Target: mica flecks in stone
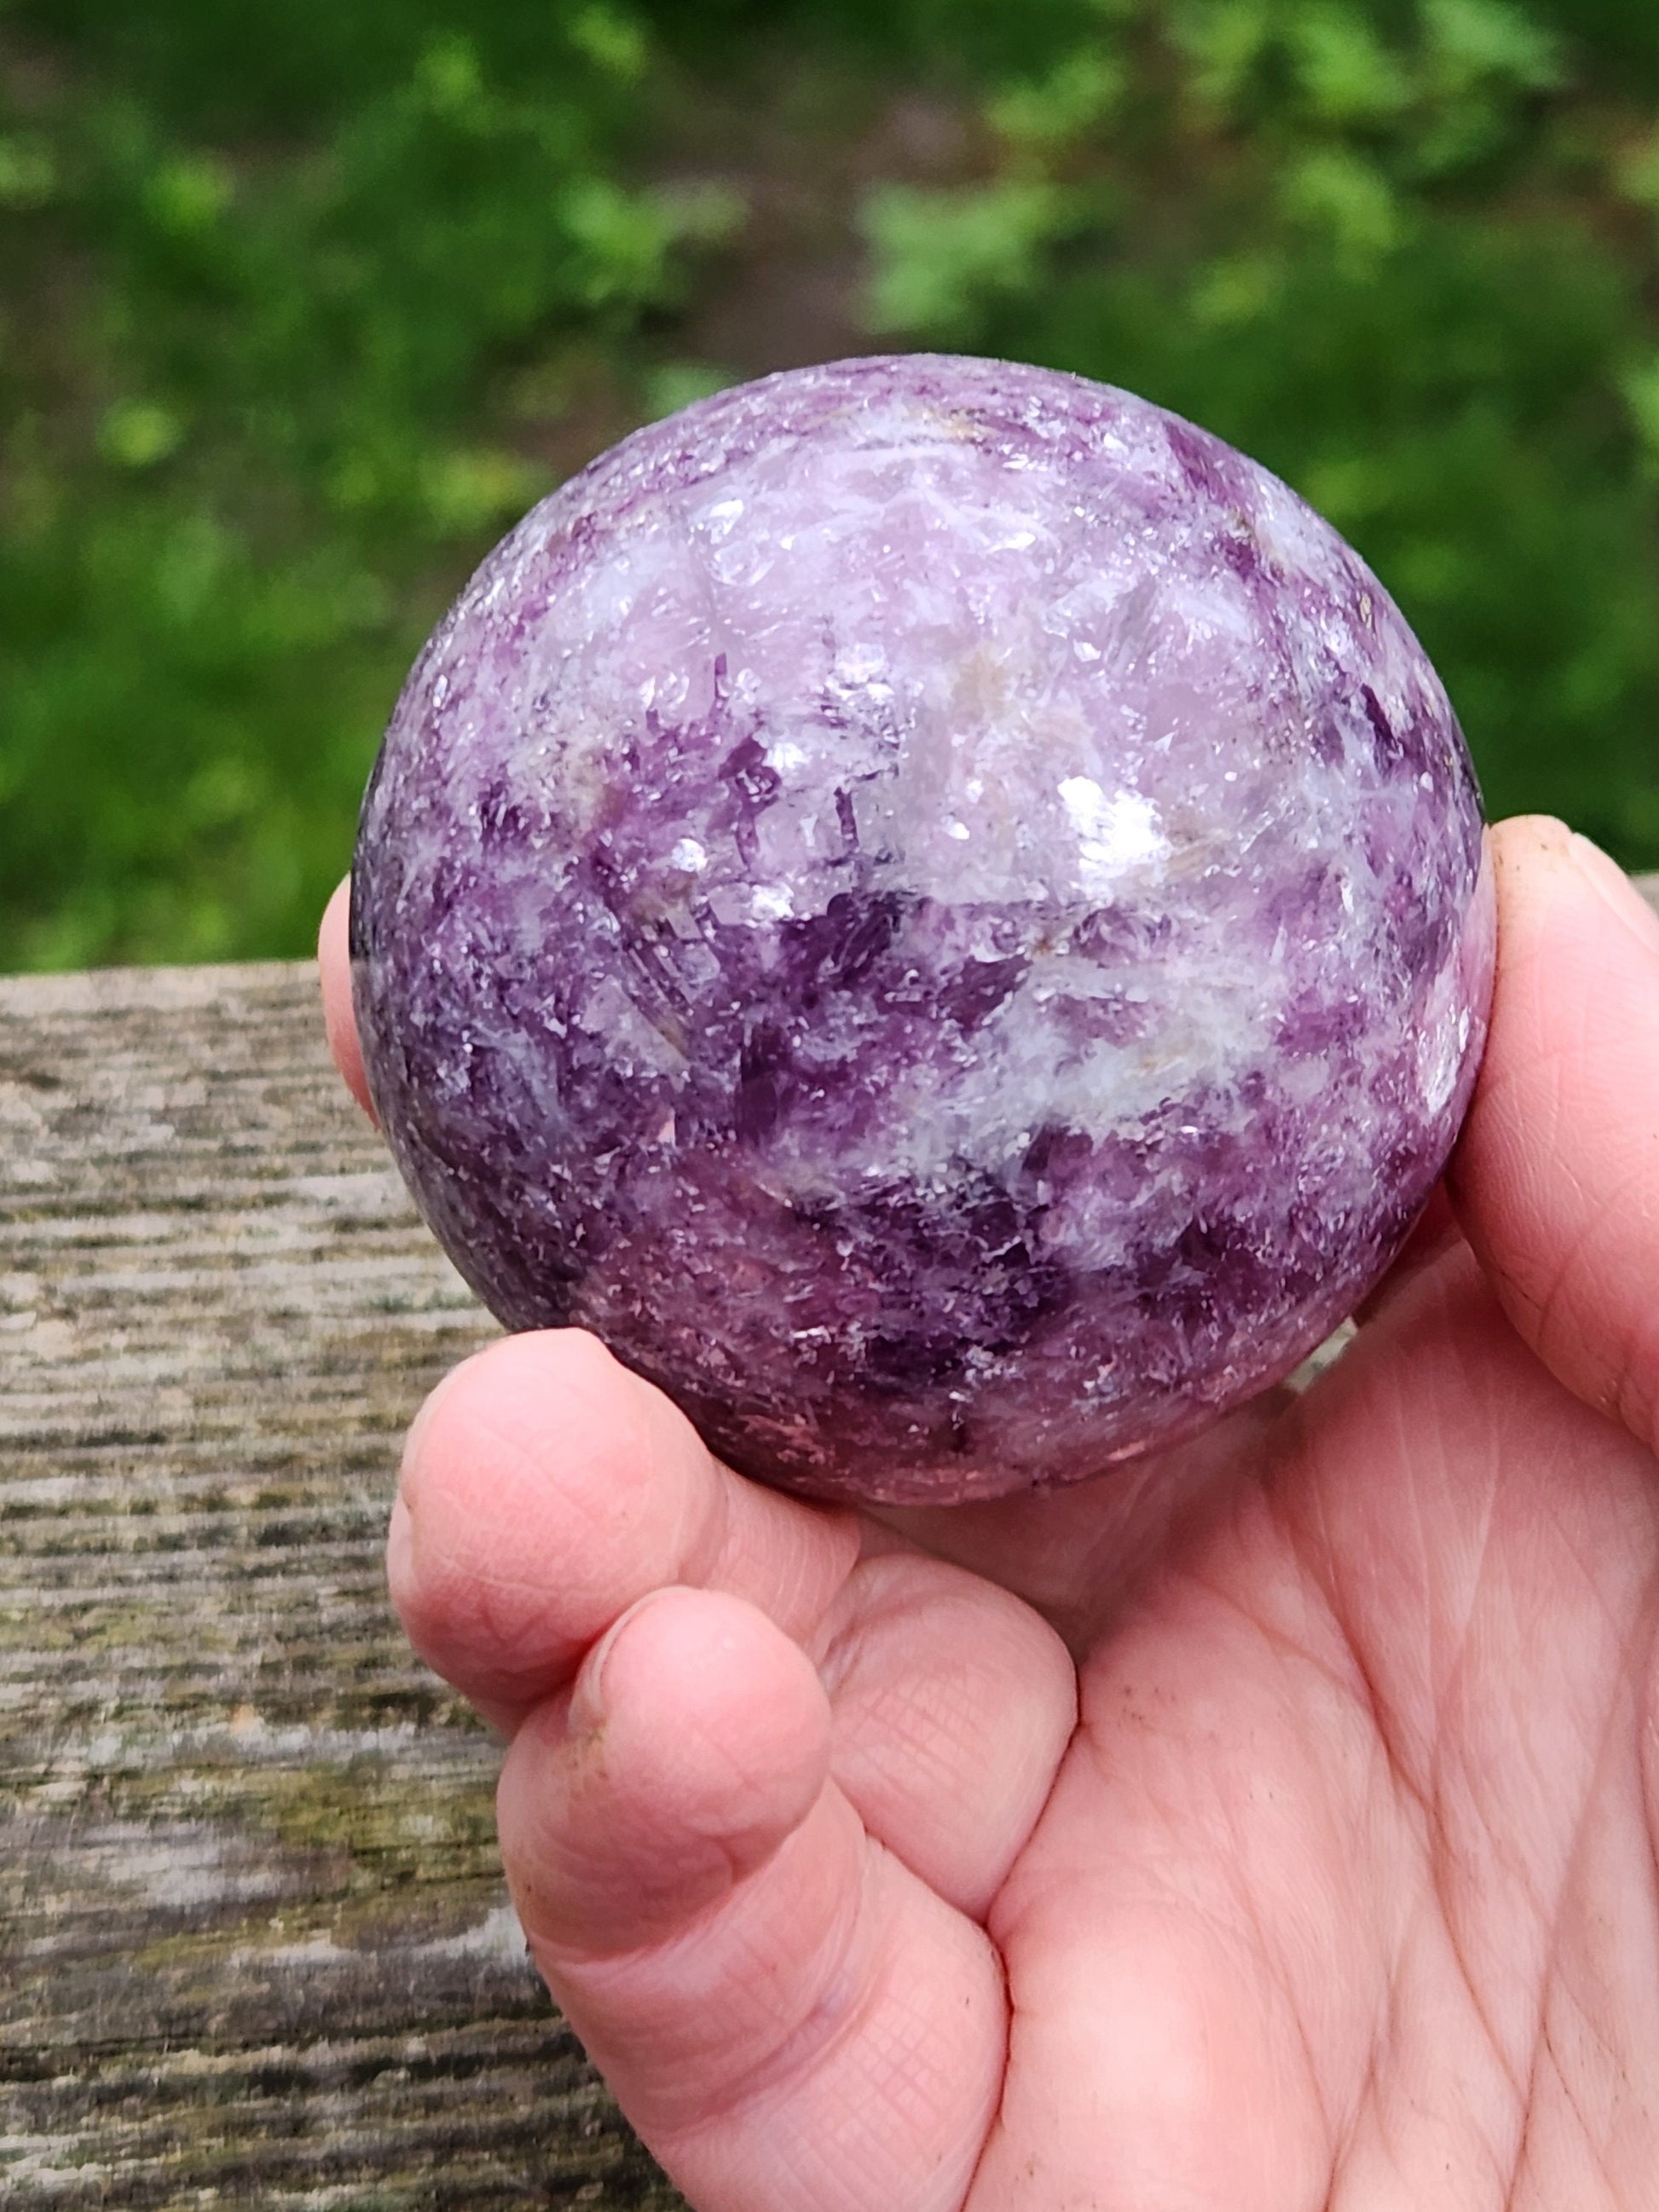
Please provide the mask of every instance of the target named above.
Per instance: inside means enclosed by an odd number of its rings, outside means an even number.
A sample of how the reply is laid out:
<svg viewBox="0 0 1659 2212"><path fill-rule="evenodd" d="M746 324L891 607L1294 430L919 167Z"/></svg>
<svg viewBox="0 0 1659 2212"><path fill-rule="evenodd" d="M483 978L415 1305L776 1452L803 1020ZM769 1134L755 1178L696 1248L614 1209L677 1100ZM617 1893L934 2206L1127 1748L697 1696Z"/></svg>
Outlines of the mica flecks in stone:
<svg viewBox="0 0 1659 2212"><path fill-rule="evenodd" d="M534 510L487 560L426 648L398 705L363 809L352 909L355 995L371 1086L400 1166L431 1224L478 1292L508 1326L585 1325L678 1401L737 1468L821 1496L949 1500L1077 1480L1197 1427L1284 1376L1374 1284L1440 1174L1466 1106L1484 1033L1494 939L1476 786L1445 692L1390 599L1352 550L1279 482L1206 433L1121 392L1023 366L919 356L814 368L722 394L631 437Z"/></svg>

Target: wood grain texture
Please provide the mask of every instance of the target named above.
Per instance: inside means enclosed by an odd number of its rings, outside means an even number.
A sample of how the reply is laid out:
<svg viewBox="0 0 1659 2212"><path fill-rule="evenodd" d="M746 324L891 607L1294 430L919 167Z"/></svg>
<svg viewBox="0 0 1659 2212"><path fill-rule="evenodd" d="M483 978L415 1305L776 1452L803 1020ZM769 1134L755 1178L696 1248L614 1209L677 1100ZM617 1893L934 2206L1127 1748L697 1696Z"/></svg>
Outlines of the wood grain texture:
<svg viewBox="0 0 1659 2212"><path fill-rule="evenodd" d="M492 1834L495 1746L407 1651L385 1598L380 1554L402 1429L437 1375L495 1331L418 1223L379 1145L326 1066L311 971L285 965L0 980L0 2202L58 2208L243 2205L356 2212L551 2204L661 2212L680 2202L625 2130L539 1988L507 1907Z"/></svg>
<svg viewBox="0 0 1659 2212"><path fill-rule="evenodd" d="M0 2203L27 2208L267 2206L274 2212L484 2212L535 2204L666 2212L681 2202L629 2134L538 1987L506 1905L493 1840L494 1743L407 1652L385 1599L380 1555L401 1431L437 1375L495 1331L420 1226L382 1152L326 1066L309 968L270 965L0 980Z"/></svg>

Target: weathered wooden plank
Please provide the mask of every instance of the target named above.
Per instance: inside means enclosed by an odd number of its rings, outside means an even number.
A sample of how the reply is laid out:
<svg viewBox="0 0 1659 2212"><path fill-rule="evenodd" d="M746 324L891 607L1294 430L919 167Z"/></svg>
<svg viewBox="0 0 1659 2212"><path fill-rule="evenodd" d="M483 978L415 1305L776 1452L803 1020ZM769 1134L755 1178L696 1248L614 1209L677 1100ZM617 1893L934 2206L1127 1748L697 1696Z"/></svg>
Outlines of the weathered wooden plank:
<svg viewBox="0 0 1659 2212"><path fill-rule="evenodd" d="M0 980L0 2199L56 2207L487 2208L531 2203L664 2209L679 2202L626 2131L538 1987L505 1903L492 1834L495 1745L407 1652L385 1599L379 1555L401 1430L437 1374L494 1331L432 1243L325 1061L310 971L264 967Z"/></svg>

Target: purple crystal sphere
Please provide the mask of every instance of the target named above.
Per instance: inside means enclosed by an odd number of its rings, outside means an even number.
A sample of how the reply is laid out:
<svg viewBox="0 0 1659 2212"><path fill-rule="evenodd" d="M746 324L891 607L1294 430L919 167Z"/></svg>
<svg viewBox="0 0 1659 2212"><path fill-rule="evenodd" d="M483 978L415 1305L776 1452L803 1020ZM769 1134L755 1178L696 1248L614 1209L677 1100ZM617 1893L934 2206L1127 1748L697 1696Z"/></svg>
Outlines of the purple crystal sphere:
<svg viewBox="0 0 1659 2212"><path fill-rule="evenodd" d="M912 356L844 362L729 391L630 437L536 508L488 558L426 647L398 702L365 800L353 883L353 985L369 1083L401 1170L459 1270L509 1328L581 1324L674 1398L738 1469L819 1496L946 1501L1077 1480L1195 1429L1285 1375L1355 1304L1391 1260L1443 1166L1473 1085L1490 993L1494 919L1471 763L1442 684L1387 594L1352 550L1285 485L1211 435L1132 396L1070 376L984 360Z"/></svg>

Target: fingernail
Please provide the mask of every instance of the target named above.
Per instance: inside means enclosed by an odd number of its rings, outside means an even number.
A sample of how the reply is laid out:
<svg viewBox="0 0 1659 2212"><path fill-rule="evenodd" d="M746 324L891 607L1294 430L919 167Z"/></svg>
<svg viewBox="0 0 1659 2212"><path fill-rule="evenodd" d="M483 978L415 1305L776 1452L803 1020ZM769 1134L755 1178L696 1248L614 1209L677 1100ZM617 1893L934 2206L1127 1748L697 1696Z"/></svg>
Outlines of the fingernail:
<svg viewBox="0 0 1659 2212"><path fill-rule="evenodd" d="M1629 877L1601 848L1582 835L1574 832L1571 843L1571 856L1577 870L1626 927L1630 928L1649 949L1659 954L1659 915Z"/></svg>
<svg viewBox="0 0 1659 2212"><path fill-rule="evenodd" d="M594 1734L603 1725L607 1715L605 1676L609 1660L620 1638L641 1613L667 1593L660 1589L648 1593L626 1609L591 1646L575 1679L568 1712L568 1728L572 1735Z"/></svg>

